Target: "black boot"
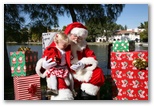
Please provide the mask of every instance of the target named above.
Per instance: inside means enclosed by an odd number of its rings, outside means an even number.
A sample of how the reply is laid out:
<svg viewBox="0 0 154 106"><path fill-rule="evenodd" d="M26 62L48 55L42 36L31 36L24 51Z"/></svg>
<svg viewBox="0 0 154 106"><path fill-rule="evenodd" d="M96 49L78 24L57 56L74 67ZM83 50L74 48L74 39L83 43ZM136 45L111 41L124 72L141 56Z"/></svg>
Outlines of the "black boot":
<svg viewBox="0 0 154 106"><path fill-rule="evenodd" d="M46 91L46 95L49 96L53 95L56 96L58 95L58 91L57 90L49 89Z"/></svg>
<svg viewBox="0 0 154 106"><path fill-rule="evenodd" d="M79 90L77 91L75 92L77 92L77 96L73 98L75 99L73 100L82 100L81 96L81 92L83 91Z"/></svg>
<svg viewBox="0 0 154 106"><path fill-rule="evenodd" d="M97 100L97 96L90 95L88 94L84 91L83 92L82 90L81 95L82 100Z"/></svg>

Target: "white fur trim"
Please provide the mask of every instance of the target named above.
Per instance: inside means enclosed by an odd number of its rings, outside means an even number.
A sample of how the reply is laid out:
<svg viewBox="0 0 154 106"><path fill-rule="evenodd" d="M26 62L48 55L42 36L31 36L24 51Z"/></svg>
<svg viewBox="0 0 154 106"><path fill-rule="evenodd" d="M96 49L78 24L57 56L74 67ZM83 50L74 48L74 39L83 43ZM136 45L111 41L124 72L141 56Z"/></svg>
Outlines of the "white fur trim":
<svg viewBox="0 0 154 106"><path fill-rule="evenodd" d="M89 57L87 58L83 58L79 61L86 65L90 65L89 64L92 66L89 66L81 70L76 70L76 72L77 73L73 74L74 78L78 80L79 81L83 81L87 82L91 79L93 71L96 67L97 67L98 63L93 57Z"/></svg>
<svg viewBox="0 0 154 106"><path fill-rule="evenodd" d="M68 89L59 89L59 94L56 96L51 96L51 100L74 100L72 92Z"/></svg>
<svg viewBox="0 0 154 106"><path fill-rule="evenodd" d="M77 47L78 47L77 44L76 44L73 42L71 42L71 50L73 58L71 61L71 64L75 64L78 60L77 51L78 50Z"/></svg>
<svg viewBox="0 0 154 106"><path fill-rule="evenodd" d="M86 92L87 94L91 95L96 96L100 88L100 87L94 85L89 83L82 83L81 86L81 90Z"/></svg>
<svg viewBox="0 0 154 106"><path fill-rule="evenodd" d="M51 89L52 89L52 85L53 81L52 84L50 78L46 77L47 87Z"/></svg>
<svg viewBox="0 0 154 106"><path fill-rule="evenodd" d="M82 36L80 37L86 38L88 34L88 31L86 29L82 28L73 28L70 33L72 34L76 34L78 36Z"/></svg>
<svg viewBox="0 0 154 106"><path fill-rule="evenodd" d="M64 80L67 86L71 85L70 84L70 82L68 78L65 78Z"/></svg>
<svg viewBox="0 0 154 106"><path fill-rule="evenodd" d="M46 76L47 69L43 74L40 72L42 66L43 58L42 58L40 59L39 59L36 65L35 70L38 75L43 78L47 77Z"/></svg>

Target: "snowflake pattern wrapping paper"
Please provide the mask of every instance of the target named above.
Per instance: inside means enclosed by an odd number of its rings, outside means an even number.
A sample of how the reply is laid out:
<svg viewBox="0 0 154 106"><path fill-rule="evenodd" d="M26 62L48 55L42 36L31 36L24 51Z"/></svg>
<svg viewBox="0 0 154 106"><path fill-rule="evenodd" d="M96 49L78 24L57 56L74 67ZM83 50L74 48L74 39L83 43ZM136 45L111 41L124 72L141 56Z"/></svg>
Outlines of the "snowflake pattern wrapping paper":
<svg viewBox="0 0 154 106"><path fill-rule="evenodd" d="M126 40L127 41L115 41L113 42L112 51L115 52L125 52L134 51L135 49L135 42L134 41L130 41Z"/></svg>

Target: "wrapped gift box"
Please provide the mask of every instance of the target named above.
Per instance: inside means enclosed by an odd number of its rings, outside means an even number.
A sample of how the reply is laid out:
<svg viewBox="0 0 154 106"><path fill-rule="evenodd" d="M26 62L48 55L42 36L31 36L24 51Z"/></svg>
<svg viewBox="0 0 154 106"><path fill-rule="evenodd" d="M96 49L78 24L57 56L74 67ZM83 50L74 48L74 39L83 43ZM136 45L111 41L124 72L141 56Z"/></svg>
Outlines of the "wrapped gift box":
<svg viewBox="0 0 154 106"><path fill-rule="evenodd" d="M135 59L142 59L148 62L148 51L134 51L132 52L111 52L111 75L113 79L113 82L115 86L113 87L113 91L116 91L115 88L119 91L118 92L116 95L116 97L114 93L114 100L148 100L148 67L143 67L146 69L138 69L138 67L135 67L133 63Z"/></svg>
<svg viewBox="0 0 154 106"><path fill-rule="evenodd" d="M36 73L35 70L36 63L38 59L38 52L34 51L18 51L14 52L10 52L10 56L11 72L13 77L16 76L26 76L31 75Z"/></svg>
<svg viewBox="0 0 154 106"><path fill-rule="evenodd" d="M128 40L124 41L115 41L113 42L112 51L115 52L123 52L134 51L135 49L135 41L131 41Z"/></svg>
<svg viewBox="0 0 154 106"><path fill-rule="evenodd" d="M14 83L14 88L15 100L40 100L41 98L41 90L40 81L40 77L36 74L28 76L24 76L16 77L18 76L13 77Z"/></svg>
<svg viewBox="0 0 154 106"><path fill-rule="evenodd" d="M117 90L118 90L118 92L116 96L114 94L114 100L148 100L148 70L138 70L134 71L128 70L123 70L117 69L119 70L113 69L112 70L112 75L111 75L113 79ZM113 91L117 91L115 89L115 87L113 87Z"/></svg>
<svg viewBox="0 0 154 106"><path fill-rule="evenodd" d="M110 57L111 65L111 69L124 69L137 70L137 68L133 65L133 61L139 59L143 59L148 62L148 52L147 50L143 50L141 51L126 52L111 52L111 59Z"/></svg>

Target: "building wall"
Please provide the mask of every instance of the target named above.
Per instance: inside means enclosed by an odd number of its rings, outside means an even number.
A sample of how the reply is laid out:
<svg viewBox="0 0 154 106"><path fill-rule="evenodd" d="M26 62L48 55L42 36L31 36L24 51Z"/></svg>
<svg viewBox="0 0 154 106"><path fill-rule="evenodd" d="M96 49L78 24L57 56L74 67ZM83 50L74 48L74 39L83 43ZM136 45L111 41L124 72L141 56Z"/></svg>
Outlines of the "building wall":
<svg viewBox="0 0 154 106"><path fill-rule="evenodd" d="M108 38L108 41L111 42L115 40L121 40L122 37L126 37L130 39L131 40L136 40L136 38L139 43L140 41L140 35L138 33L143 31L146 29L140 29L136 28L134 29L128 29L126 30L130 32L128 33L130 34L126 35L124 33L120 35L113 35L113 36ZM106 42L106 36L101 36L103 37L98 37L96 38L96 42L103 42L104 39Z"/></svg>
<svg viewBox="0 0 154 106"><path fill-rule="evenodd" d="M106 41L106 36L101 36L103 37L98 37L96 38L96 42L101 42Z"/></svg>

